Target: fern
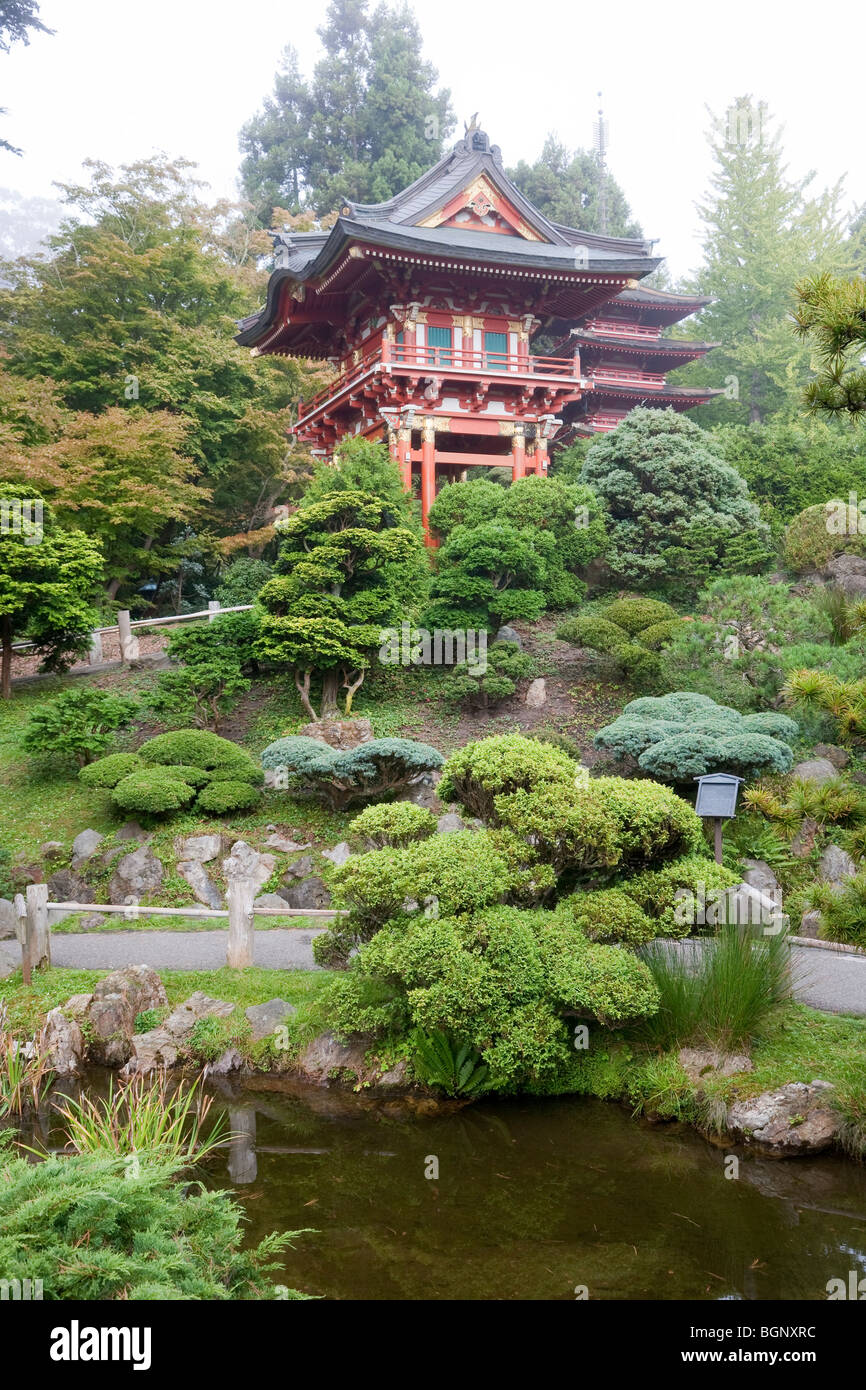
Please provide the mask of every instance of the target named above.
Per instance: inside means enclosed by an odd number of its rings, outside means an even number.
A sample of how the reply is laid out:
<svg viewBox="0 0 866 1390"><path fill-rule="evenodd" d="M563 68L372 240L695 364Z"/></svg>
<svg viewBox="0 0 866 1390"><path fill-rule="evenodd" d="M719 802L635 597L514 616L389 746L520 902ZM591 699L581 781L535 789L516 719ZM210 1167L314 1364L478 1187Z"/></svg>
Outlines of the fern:
<svg viewBox="0 0 866 1390"><path fill-rule="evenodd" d="M451 1096L465 1096L477 1093L485 1088L490 1070L483 1061L479 1052L471 1043L452 1039L446 1032L439 1030L426 1034L417 1029L413 1035L414 1059L415 1070L428 1085L439 1087Z"/></svg>

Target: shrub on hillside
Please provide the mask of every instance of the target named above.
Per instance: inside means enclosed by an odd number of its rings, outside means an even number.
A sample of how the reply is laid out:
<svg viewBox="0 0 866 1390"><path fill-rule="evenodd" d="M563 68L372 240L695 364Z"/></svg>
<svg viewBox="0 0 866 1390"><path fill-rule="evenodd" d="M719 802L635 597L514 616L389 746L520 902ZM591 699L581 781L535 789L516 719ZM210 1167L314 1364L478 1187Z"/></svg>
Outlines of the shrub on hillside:
<svg viewBox="0 0 866 1390"><path fill-rule="evenodd" d="M277 785L307 795L319 797L336 810L341 810L358 801L379 800L401 789L424 773L439 768L444 760L439 752L429 745L406 739L379 739L364 743L349 751L336 750L322 741L300 737L286 737L267 746L262 755L263 766L278 772Z"/></svg>
<svg viewBox="0 0 866 1390"><path fill-rule="evenodd" d="M635 900L620 889L610 888L578 893L561 899L554 912L558 919L571 925L589 940L606 944L640 945L657 935L657 925L642 909Z"/></svg>
<svg viewBox="0 0 866 1390"><path fill-rule="evenodd" d="M143 743L138 750L139 755L146 763L163 765L184 764L211 771L219 770L256 768L249 755L236 744L209 731L184 729L156 736Z"/></svg>
<svg viewBox="0 0 866 1390"><path fill-rule="evenodd" d="M265 561L242 555L228 565L224 571L215 592L216 599L226 608L249 603L254 603L258 593L273 573L272 567Z"/></svg>
<svg viewBox="0 0 866 1390"><path fill-rule="evenodd" d="M657 653L672 640L683 621L668 604L645 598L623 598L606 605L598 614L574 617L561 625L557 631L558 638L578 646L592 649L611 657L623 673L635 684L652 687L661 675L662 665Z"/></svg>
<svg viewBox="0 0 866 1390"><path fill-rule="evenodd" d="M397 802L390 804L371 805L351 820L348 827L349 834L367 844L369 848L403 847L414 841L427 838L436 832L438 822L432 812L410 802Z"/></svg>
<svg viewBox="0 0 866 1390"><path fill-rule="evenodd" d="M499 795L555 785L574 786L576 767L571 758L559 748L517 735L500 735L468 744L451 755L445 764L438 792L444 802L457 801L472 815L488 821L494 818L494 800Z"/></svg>
<svg viewBox="0 0 866 1390"><path fill-rule="evenodd" d="M632 876L618 881L617 887L635 901L642 910L655 921L657 934L668 936L686 936L703 926L689 912L690 904L697 904L741 881L738 874L700 853L691 853L660 867L648 868Z"/></svg>
<svg viewBox="0 0 866 1390"><path fill-rule="evenodd" d="M226 779L211 781L200 791L196 801L196 810L214 814L223 814L250 809L257 804L260 798L260 792L247 781Z"/></svg>
<svg viewBox="0 0 866 1390"><path fill-rule="evenodd" d="M38 755L49 755L58 762L74 762L83 768L109 746L116 731L131 724L139 708L136 700L92 687L80 687L66 691L34 710L25 729L22 745L27 753Z"/></svg>
<svg viewBox="0 0 866 1390"><path fill-rule="evenodd" d="M792 519L784 534L783 557L786 568L796 575L822 569L834 555L845 553L863 555L866 551L866 511L837 499L821 505L808 507Z"/></svg>
<svg viewBox="0 0 866 1390"><path fill-rule="evenodd" d="M440 684L440 693L445 703L465 705L472 709L491 709L515 693L517 680L530 676L534 672L535 664L532 658L522 653L516 643L496 642L486 650L486 671L479 671L477 662L464 662L456 665Z"/></svg>
<svg viewBox="0 0 866 1390"><path fill-rule="evenodd" d="M78 775L80 781L86 786L110 789L117 785L119 781L144 765L141 759L134 753L117 753L109 755L81 768Z"/></svg>
<svg viewBox="0 0 866 1390"><path fill-rule="evenodd" d="M111 797L113 803L124 812L163 815L179 811L189 806L196 797L195 788L173 775L170 769L146 768L128 775L115 785Z"/></svg>

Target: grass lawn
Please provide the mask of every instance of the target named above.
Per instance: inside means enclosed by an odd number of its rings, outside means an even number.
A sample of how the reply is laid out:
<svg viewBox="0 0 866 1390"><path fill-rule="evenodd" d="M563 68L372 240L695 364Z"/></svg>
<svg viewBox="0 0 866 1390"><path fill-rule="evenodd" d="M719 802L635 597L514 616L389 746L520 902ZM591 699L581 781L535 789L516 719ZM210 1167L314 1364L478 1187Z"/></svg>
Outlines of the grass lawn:
<svg viewBox="0 0 866 1390"><path fill-rule="evenodd" d="M102 924L89 928L87 934L108 934L133 931L155 931L198 932L228 929L227 919L221 922L219 918L167 917L148 914L146 909L142 909L138 917L128 919L120 914L109 914ZM328 919L310 919L293 916L257 916L255 920L256 932L278 929L286 930L309 930L331 925ZM80 931L79 922L84 914L74 913L51 926L51 934L74 934Z"/></svg>

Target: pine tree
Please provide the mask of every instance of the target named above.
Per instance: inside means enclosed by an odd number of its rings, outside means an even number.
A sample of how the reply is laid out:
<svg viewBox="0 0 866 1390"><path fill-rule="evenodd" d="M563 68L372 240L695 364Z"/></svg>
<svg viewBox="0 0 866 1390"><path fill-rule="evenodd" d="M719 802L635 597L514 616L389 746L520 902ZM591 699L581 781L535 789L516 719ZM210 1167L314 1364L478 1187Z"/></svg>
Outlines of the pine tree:
<svg viewBox="0 0 866 1390"><path fill-rule="evenodd" d="M704 265L689 288L714 300L700 316L701 337L721 344L707 359L682 370L672 380L728 388L727 396L702 409L701 422L756 423L780 412L790 417L798 412L809 365L809 348L798 343L793 329L794 287L807 273L847 268L851 249L845 238L846 220L841 210L842 181L812 198L806 194L814 174L792 181L787 175L779 131L774 131L764 102L757 105L746 95L729 108L726 122L711 114L710 142L715 162L710 191L698 209L704 224Z"/></svg>
<svg viewBox="0 0 866 1390"><path fill-rule="evenodd" d="M283 50L281 65L275 77L273 95L265 98L262 110L242 127L239 143L244 156L241 167L241 180L245 195L253 205L262 225L270 225L273 208L278 205L297 215L301 210L304 174L309 151L309 124L312 113L310 91L300 71L297 51L290 45Z"/></svg>
<svg viewBox="0 0 866 1390"><path fill-rule="evenodd" d="M608 171L601 172L596 154L580 149L571 152L554 134L548 134L540 158L532 164L522 161L508 173L522 193L552 221L594 233L602 233L600 202L601 177L606 179L606 231L610 236L641 237L641 228L633 217L624 193Z"/></svg>

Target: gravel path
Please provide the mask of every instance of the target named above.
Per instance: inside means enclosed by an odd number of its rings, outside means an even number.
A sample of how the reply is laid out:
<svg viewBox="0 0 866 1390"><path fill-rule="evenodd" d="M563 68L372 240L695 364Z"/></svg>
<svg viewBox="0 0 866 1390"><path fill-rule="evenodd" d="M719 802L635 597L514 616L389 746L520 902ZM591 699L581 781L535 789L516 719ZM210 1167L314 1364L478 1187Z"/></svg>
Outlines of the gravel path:
<svg viewBox="0 0 866 1390"><path fill-rule="evenodd" d="M134 932L60 934L51 938L52 962L54 966L110 970L129 963L145 963L157 969L190 970L215 970L226 964L227 931L181 932L138 931ZM866 957L815 948L792 947L796 999L814 1008L833 1013L866 1016ZM312 954L311 941L326 928L299 930L275 929L255 934L255 965L276 969L316 969ZM15 940L0 942L0 977L9 973L20 964L20 951Z"/></svg>

